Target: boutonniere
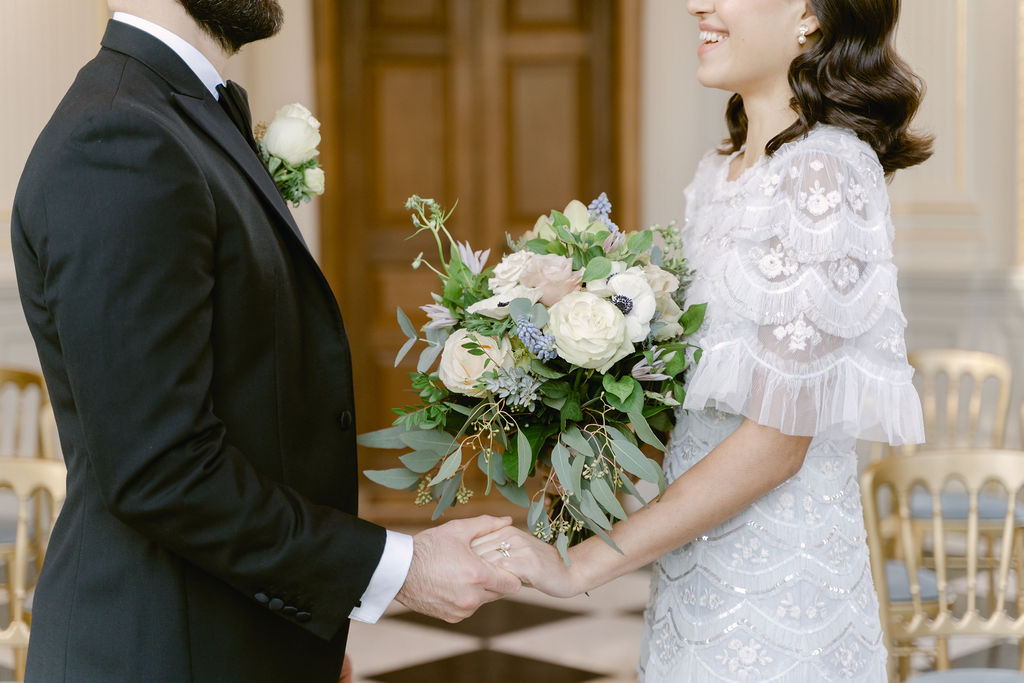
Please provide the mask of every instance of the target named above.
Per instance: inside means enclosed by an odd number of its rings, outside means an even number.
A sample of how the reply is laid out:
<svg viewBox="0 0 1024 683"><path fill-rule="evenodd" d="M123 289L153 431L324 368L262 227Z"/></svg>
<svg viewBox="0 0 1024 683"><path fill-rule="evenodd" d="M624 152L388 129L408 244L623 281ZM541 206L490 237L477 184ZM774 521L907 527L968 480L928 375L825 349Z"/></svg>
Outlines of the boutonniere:
<svg viewBox="0 0 1024 683"><path fill-rule="evenodd" d="M325 175L317 158L319 152L317 148L321 140L320 123L307 108L300 104L296 103L280 108L269 126L261 123L254 132L260 157L268 169L284 199L297 207L304 201L309 201L312 196L323 194L325 186Z"/></svg>

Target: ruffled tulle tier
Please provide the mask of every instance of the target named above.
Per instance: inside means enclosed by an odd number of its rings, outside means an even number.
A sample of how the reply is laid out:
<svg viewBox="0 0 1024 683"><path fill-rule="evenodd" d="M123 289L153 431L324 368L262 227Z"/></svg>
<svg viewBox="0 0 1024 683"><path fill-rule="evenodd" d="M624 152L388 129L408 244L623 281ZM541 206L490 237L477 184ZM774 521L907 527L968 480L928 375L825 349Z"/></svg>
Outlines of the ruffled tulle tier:
<svg viewBox="0 0 1024 683"><path fill-rule="evenodd" d="M893 446L924 441L922 409L918 395L911 381L912 370L906 365L896 377L892 368L881 367L853 349L794 367L765 349L754 346L746 339L735 339L706 347L688 382L683 408L693 410L714 407L725 412L741 415L790 435L844 437L886 442Z"/></svg>

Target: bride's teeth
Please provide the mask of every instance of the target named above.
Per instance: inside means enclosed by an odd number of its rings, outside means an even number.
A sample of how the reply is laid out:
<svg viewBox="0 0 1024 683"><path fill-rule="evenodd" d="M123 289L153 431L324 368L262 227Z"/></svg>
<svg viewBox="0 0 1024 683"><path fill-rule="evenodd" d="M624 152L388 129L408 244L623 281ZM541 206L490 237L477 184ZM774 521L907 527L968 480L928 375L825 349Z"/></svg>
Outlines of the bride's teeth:
<svg viewBox="0 0 1024 683"><path fill-rule="evenodd" d="M717 32L707 31L700 31L699 36L702 42L709 43L715 43L720 42L726 38L725 35Z"/></svg>

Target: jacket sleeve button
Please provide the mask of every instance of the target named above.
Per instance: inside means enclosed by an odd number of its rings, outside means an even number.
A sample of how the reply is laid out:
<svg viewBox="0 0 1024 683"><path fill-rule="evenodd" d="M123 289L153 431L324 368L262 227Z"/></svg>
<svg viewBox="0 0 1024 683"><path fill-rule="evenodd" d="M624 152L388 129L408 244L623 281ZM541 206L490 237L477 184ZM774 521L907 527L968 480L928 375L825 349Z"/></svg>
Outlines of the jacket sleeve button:
<svg viewBox="0 0 1024 683"><path fill-rule="evenodd" d="M253 596L256 601L262 605L266 605L269 601L269 597L263 592L259 592Z"/></svg>
<svg viewBox="0 0 1024 683"><path fill-rule="evenodd" d="M270 610L276 612L281 610L284 605L283 601L279 598L274 598L269 601L267 606Z"/></svg>
<svg viewBox="0 0 1024 683"><path fill-rule="evenodd" d="M303 612L298 612L295 616L296 621L303 623L310 621L312 615L308 612L302 611Z"/></svg>
<svg viewBox="0 0 1024 683"><path fill-rule="evenodd" d="M281 609L282 614L290 617L296 615L297 611L298 611L296 607L290 605L286 605Z"/></svg>
<svg viewBox="0 0 1024 683"><path fill-rule="evenodd" d="M337 417L337 421L341 429L345 431L349 430L352 426L354 421L352 411L346 410L340 413Z"/></svg>

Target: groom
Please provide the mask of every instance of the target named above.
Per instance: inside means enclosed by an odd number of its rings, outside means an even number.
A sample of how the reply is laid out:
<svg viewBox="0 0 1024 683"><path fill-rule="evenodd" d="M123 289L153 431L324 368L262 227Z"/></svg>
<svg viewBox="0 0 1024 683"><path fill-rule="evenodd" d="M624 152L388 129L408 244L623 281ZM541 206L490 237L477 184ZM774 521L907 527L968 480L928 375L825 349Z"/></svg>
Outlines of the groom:
<svg viewBox="0 0 1024 683"><path fill-rule="evenodd" d="M348 343L334 298L277 190L250 145L244 91L222 85L220 73L228 56L246 43L275 34L283 18L276 0L110 0L113 16L97 57L85 66L39 138L22 176L13 210L12 239L21 297L54 407L69 473L68 496L52 538L35 599L28 669L29 682L338 681L349 618L373 622L394 598L415 610L454 622L520 585L517 579L480 561L468 546L472 539L509 523L485 517L448 523L410 539L356 518L357 469Z"/></svg>

